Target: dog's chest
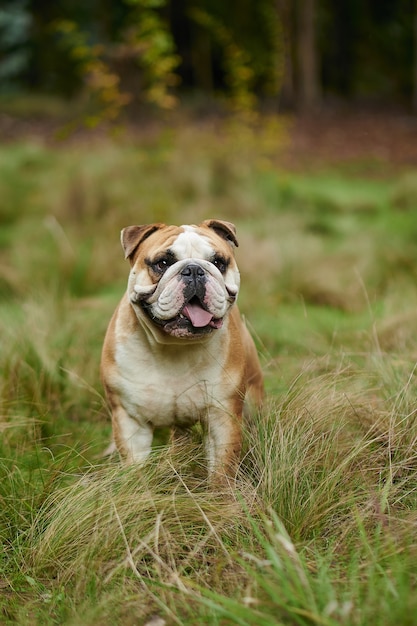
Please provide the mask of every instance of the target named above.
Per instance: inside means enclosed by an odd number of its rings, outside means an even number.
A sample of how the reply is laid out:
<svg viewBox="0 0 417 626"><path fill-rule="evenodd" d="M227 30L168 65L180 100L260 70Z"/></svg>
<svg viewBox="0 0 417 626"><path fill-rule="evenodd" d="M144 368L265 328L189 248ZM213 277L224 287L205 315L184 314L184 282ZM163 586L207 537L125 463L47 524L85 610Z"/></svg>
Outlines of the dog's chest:
<svg viewBox="0 0 417 626"><path fill-rule="evenodd" d="M140 343L129 342L117 348L116 357L119 374L119 388L125 407L130 415L135 417L138 421L145 421L156 427L162 427L177 424L187 425L206 418L211 406L223 404L225 391L222 359L218 355L214 355L203 345L199 349L192 345L189 350L176 350L174 346L164 354L162 358L144 350Z"/></svg>

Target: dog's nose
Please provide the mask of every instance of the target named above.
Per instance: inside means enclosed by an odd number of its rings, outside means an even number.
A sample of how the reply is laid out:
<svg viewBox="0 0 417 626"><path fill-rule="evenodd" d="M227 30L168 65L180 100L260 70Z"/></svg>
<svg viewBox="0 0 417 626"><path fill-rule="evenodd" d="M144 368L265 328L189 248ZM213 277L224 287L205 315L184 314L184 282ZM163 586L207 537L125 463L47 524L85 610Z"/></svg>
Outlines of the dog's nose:
<svg viewBox="0 0 417 626"><path fill-rule="evenodd" d="M204 270L199 264L195 263L191 263L187 265L186 265L181 272L181 275L190 279L196 279L204 277L205 273Z"/></svg>

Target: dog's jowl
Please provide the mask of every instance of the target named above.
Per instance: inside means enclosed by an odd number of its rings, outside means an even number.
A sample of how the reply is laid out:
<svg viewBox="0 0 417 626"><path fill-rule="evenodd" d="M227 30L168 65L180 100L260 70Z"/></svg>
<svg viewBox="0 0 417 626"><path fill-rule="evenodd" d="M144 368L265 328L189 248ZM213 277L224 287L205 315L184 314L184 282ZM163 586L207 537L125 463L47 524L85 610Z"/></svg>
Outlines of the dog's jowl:
<svg viewBox="0 0 417 626"><path fill-rule="evenodd" d="M205 426L209 471L212 477L234 477L237 468L241 446L241 425L245 395L251 404L259 407L263 397L263 378L255 346L240 316L236 303L240 280L233 249L238 245L234 224L212 218L199 225L171 226L159 224L126 227L121 234L122 247L131 266L126 293L119 304L109 324L104 343L101 366L102 379L112 413L114 441L119 452L129 463L143 463L150 453L154 429L161 427L184 427L201 421Z"/></svg>

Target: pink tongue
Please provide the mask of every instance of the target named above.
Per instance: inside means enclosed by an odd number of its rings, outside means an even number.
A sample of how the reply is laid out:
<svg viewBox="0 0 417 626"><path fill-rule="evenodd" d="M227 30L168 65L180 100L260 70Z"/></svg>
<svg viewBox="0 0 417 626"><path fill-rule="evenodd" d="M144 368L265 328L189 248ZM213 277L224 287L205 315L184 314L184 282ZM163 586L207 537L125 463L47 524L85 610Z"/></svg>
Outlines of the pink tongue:
<svg viewBox="0 0 417 626"><path fill-rule="evenodd" d="M198 304L194 304L188 303L184 308L182 312L191 322L194 327L203 327L208 325L212 319L212 315L204 309Z"/></svg>

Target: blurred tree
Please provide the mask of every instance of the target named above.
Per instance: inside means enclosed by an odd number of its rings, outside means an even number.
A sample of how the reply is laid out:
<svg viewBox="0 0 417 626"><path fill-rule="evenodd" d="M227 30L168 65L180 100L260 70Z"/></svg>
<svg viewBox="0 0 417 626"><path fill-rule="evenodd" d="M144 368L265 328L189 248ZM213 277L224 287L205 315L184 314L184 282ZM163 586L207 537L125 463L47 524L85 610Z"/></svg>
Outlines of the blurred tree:
<svg viewBox="0 0 417 626"><path fill-rule="evenodd" d="M172 37L166 21L161 16L160 9L164 9L166 4L165 0L125 0L125 18L120 20L117 31L112 32L112 22L106 19L96 24L96 32L100 33L91 40L91 29L81 29L75 20L61 19L53 21L53 32L58 35L61 46L69 54L89 101L91 111L85 120L89 126L95 126L103 121L114 122L129 103L134 102L137 107L140 103L149 102L163 109L173 108L175 101L170 89L178 83L174 71L179 62L179 58L176 54Z"/></svg>
<svg viewBox="0 0 417 626"><path fill-rule="evenodd" d="M121 40L118 45L111 48L114 63L115 58L133 60L133 69L130 62L131 72L136 76L130 77L130 93L136 98L137 103L144 100L164 109L170 109L175 105L176 101L172 88L178 84L178 77L175 71L180 62L180 58L176 53L175 45L168 21L166 17L167 0L125 0L127 5L131 7L119 36ZM121 79L127 80L126 72L120 68Z"/></svg>
<svg viewBox="0 0 417 626"><path fill-rule="evenodd" d="M220 94L229 98L235 107L251 108L258 99L270 99L309 109L330 96L384 102L413 102L417 109L417 11L416 0L231 0L55 0L3 0L0 16L0 93L12 86L71 97L89 90L101 107L107 97L122 111L129 95L132 103L150 102L168 109L175 104L175 95L192 91L208 94ZM59 25L72 23L65 35ZM84 41L75 53L77 36Z"/></svg>
<svg viewBox="0 0 417 626"><path fill-rule="evenodd" d="M281 20L276 8L275 0L241 0L237 6L236 2L227 3L220 0L170 0L170 15L172 30L181 59L179 70L184 87L199 89L208 93L219 92L226 93L236 107L252 107L256 97L264 97L278 94L281 84L282 75L280 60L283 53L283 42Z"/></svg>
<svg viewBox="0 0 417 626"><path fill-rule="evenodd" d="M413 31L414 0L344 0L340 0L336 3L331 0L319 0L319 47L321 58L322 84L325 95L334 95L352 100L367 101L384 103L411 102L413 89L414 40Z"/></svg>
<svg viewBox="0 0 417 626"><path fill-rule="evenodd" d="M30 54L28 44L30 36L30 30L32 19L31 15L28 9L26 0L14 0L14 2L6 2L0 10L0 81L1 91L9 91L17 88L19 81L17 80L28 67L30 60Z"/></svg>
<svg viewBox="0 0 417 626"><path fill-rule="evenodd" d="M415 0L414 15L414 56L413 89L413 109L417 114L417 0Z"/></svg>
<svg viewBox="0 0 417 626"><path fill-rule="evenodd" d="M310 110L314 109L318 106L320 98L320 82L318 68L318 58L316 28L316 0L299 0L297 8L297 45L298 61L298 82L297 99L299 108L303 110Z"/></svg>
<svg viewBox="0 0 417 626"><path fill-rule="evenodd" d="M281 59L277 60L279 65L281 82L280 98L285 106L294 106L296 101L295 74L295 53L294 46L296 38L295 29L295 12L293 8L294 3L286 0L277 0L276 7L282 27L282 35L281 37L282 51Z"/></svg>

